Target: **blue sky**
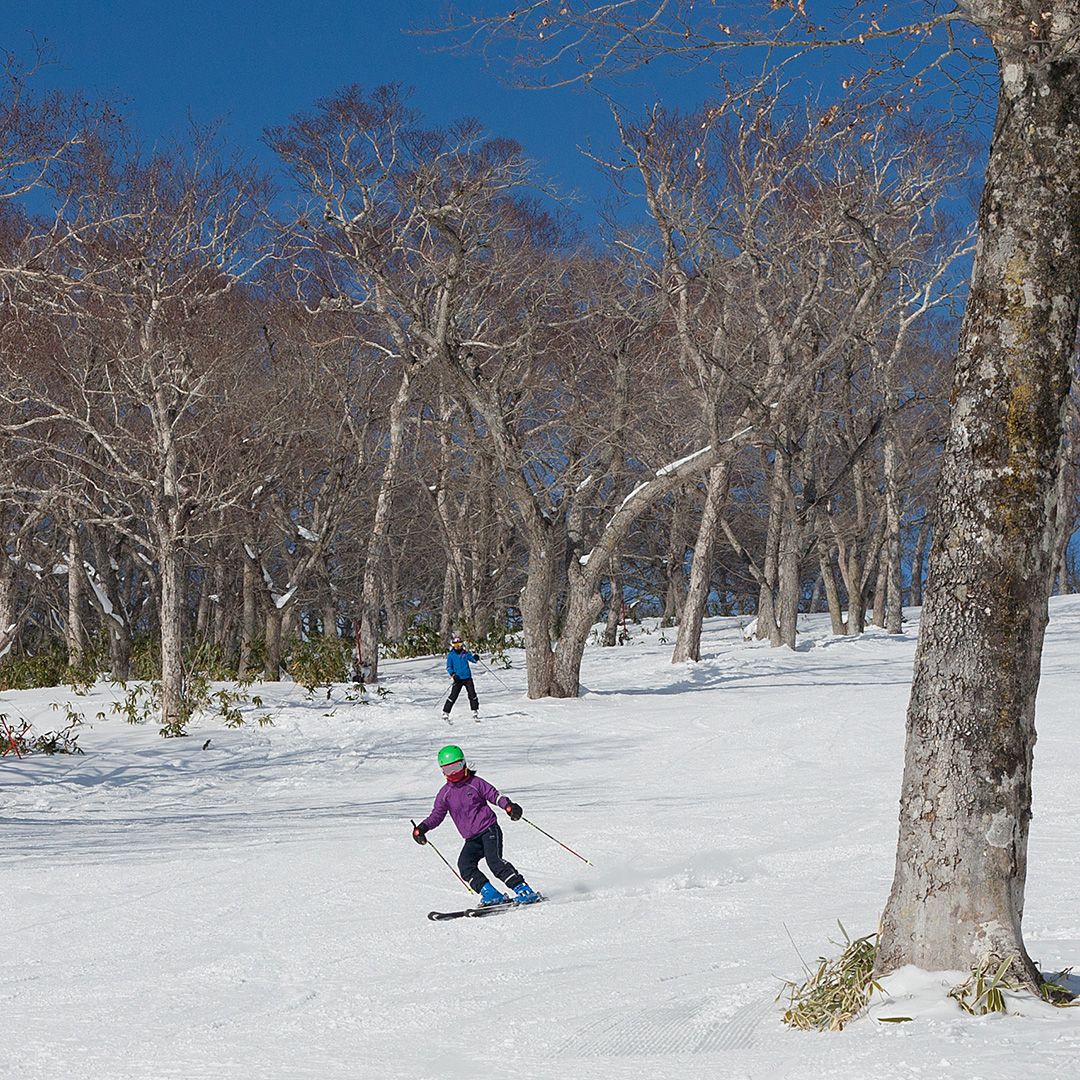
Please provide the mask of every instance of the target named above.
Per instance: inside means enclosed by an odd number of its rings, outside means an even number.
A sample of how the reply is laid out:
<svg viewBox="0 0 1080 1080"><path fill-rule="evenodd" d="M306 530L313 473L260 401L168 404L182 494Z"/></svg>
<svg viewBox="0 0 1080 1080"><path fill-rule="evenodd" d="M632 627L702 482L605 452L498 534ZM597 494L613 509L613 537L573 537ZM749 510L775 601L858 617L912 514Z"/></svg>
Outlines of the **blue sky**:
<svg viewBox="0 0 1080 1080"><path fill-rule="evenodd" d="M609 148L615 136L609 108L596 94L569 89L525 90L507 86L505 68L488 69L482 57L457 55L448 50L449 38L409 34L409 27L438 21L446 0L96 0L7 0L0 47L26 58L35 42L48 42L58 63L45 73L47 82L119 99L125 114L146 140L185 127L188 110L200 124L227 117L226 133L234 142L250 147L271 168L274 156L258 142L265 127L281 124L339 87L354 82L369 90L388 81L415 87L414 104L432 124L443 124L467 115L479 118L492 134L517 138L561 192L581 194L576 206L586 224L595 219L591 207L609 192L607 180L581 152L582 147ZM604 88L635 113L659 99L690 108L709 95L710 66L677 78L666 78L656 64L640 74L659 82ZM838 92L849 59L831 65L825 56L814 56L801 71L809 94ZM456 0L464 10L504 10L512 0Z"/></svg>
<svg viewBox="0 0 1080 1080"><path fill-rule="evenodd" d="M577 189L587 196L602 196L607 184L577 147L609 141L613 131L608 109L595 95L568 90L531 91L509 88L476 56L457 56L439 48L442 39L411 35L406 28L438 18L444 0L214 0L80 0L14 0L14 13L7 16L0 46L25 57L36 39L50 43L59 64L47 73L49 82L122 99L125 113L147 140L185 125L188 108L197 122L228 116L230 138L255 149L263 127L279 124L339 87L355 81L367 89L393 80L416 88L415 104L432 123L445 123L467 114L480 118L493 133L518 139L564 191ZM620 91L635 109L655 101L656 89L644 86ZM669 80L664 95L703 96L706 90Z"/></svg>

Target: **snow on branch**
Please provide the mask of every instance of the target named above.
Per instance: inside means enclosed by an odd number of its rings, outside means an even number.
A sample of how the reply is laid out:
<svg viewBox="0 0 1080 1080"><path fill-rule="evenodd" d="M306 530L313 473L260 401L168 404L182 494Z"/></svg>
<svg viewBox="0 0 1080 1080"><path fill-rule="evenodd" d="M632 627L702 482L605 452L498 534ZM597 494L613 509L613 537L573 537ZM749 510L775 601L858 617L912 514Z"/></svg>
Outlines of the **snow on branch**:
<svg viewBox="0 0 1080 1080"><path fill-rule="evenodd" d="M89 583L94 592L101 609L105 617L113 619L119 626L124 626L123 619L115 612L113 604L105 591L98 582L95 568L84 560L83 567Z"/></svg>
<svg viewBox="0 0 1080 1080"><path fill-rule="evenodd" d="M710 445L704 448L676 461L664 466L656 471L656 477L662 477L674 474L680 470L680 468L691 462L712 451L712 446Z"/></svg>

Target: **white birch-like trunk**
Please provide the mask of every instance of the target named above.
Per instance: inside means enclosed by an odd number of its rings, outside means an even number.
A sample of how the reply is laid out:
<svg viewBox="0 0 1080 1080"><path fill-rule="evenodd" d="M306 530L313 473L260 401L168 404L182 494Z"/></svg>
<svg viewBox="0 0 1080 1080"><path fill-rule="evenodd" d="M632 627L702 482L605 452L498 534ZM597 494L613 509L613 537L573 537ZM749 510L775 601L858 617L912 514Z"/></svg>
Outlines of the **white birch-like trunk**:
<svg viewBox="0 0 1080 1080"><path fill-rule="evenodd" d="M66 638L69 665L78 669L83 663L86 644L86 635L82 617L83 601L83 572L82 559L77 532L73 527L68 537L67 574L67 615Z"/></svg>
<svg viewBox="0 0 1080 1080"><path fill-rule="evenodd" d="M778 447L774 454L769 483L769 512L766 539L766 547L762 566L764 580L760 583L756 635L759 640L767 638L773 647L778 647L782 644L776 604L776 590L779 571L781 534L786 502L785 494L787 462Z"/></svg>
<svg viewBox="0 0 1080 1080"><path fill-rule="evenodd" d="M713 466L708 475L705 501L691 564L689 583L682 618L680 622L672 663L700 660L700 643L703 620L711 585L715 544L720 525L722 507L727 494L730 472L730 463L725 461Z"/></svg>
<svg viewBox="0 0 1080 1080"><path fill-rule="evenodd" d="M5 551L0 551L0 657L9 650L19 629L20 621L16 615L15 564Z"/></svg>
<svg viewBox="0 0 1080 1080"><path fill-rule="evenodd" d="M159 611L161 638L161 720L163 727L174 728L183 723L183 660L182 656L183 576L183 552L177 544L162 544L159 553L161 598Z"/></svg>

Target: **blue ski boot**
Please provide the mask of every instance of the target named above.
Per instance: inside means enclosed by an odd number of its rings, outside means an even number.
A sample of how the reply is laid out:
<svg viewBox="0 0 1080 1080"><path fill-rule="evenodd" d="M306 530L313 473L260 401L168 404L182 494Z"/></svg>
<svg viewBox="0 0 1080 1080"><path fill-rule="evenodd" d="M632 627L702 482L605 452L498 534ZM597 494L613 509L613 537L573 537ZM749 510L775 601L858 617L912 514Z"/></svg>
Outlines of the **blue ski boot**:
<svg viewBox="0 0 1080 1080"><path fill-rule="evenodd" d="M540 895L535 892L527 883L523 882L514 888L515 895L513 899L515 903L530 903L535 902L541 899Z"/></svg>
<svg viewBox="0 0 1080 1080"><path fill-rule="evenodd" d="M478 906L491 906L509 902L510 898L500 892L489 882L483 884L480 894L481 898Z"/></svg>

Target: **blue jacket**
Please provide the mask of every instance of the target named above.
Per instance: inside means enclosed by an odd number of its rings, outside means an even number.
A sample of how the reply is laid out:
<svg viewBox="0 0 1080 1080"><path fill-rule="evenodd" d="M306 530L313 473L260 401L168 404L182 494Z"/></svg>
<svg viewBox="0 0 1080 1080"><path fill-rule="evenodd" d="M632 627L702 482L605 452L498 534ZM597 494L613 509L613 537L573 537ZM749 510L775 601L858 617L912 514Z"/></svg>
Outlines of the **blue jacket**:
<svg viewBox="0 0 1080 1080"><path fill-rule="evenodd" d="M446 667L449 674L463 680L468 679L472 677L469 661L480 662L480 657L464 650L458 651L452 648L447 657Z"/></svg>

